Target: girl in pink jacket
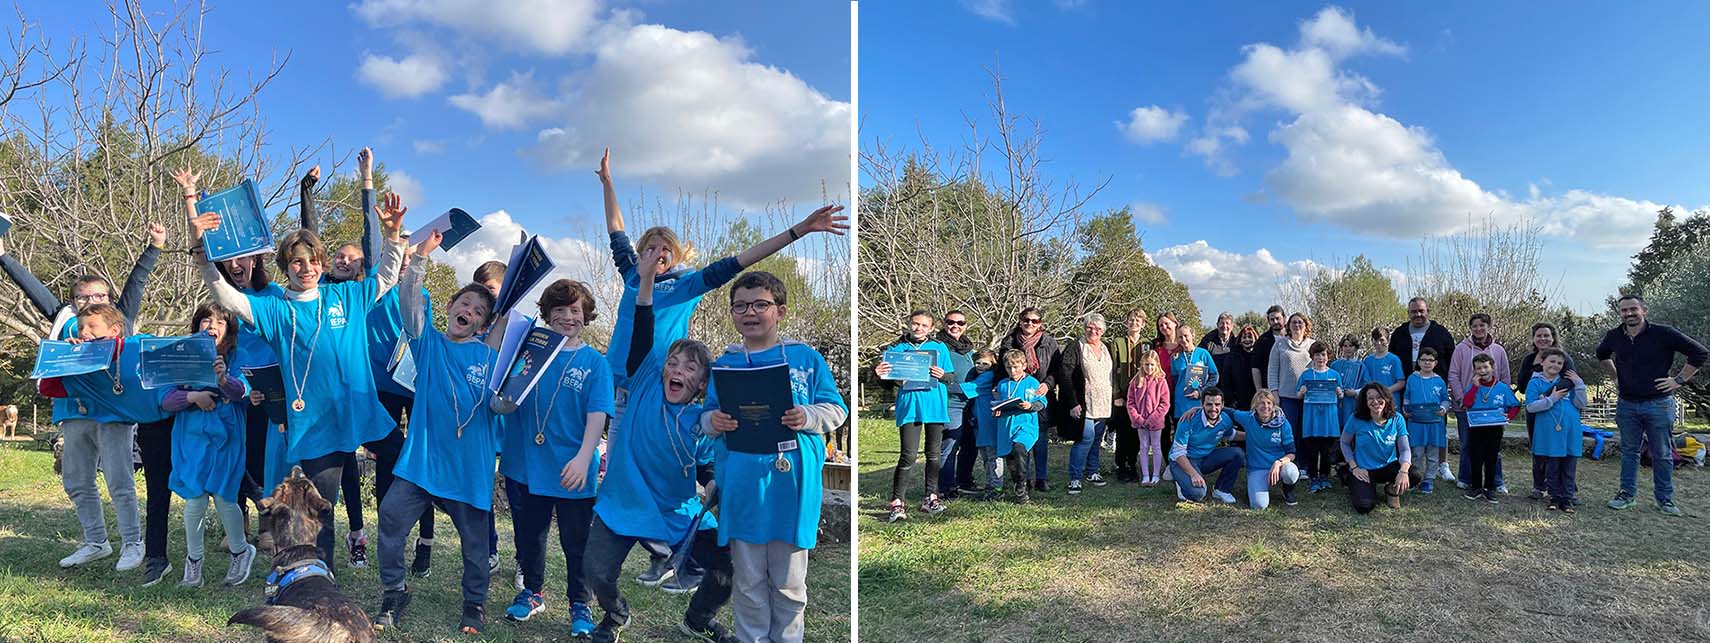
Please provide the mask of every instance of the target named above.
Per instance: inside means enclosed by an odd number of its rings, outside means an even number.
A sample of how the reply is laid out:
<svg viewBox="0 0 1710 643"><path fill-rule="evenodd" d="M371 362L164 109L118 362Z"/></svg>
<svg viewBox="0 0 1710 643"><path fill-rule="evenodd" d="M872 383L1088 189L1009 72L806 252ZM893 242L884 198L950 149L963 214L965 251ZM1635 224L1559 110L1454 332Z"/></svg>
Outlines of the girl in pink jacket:
<svg viewBox="0 0 1710 643"><path fill-rule="evenodd" d="M1163 468L1163 451L1161 447L1161 437L1171 401L1171 389L1155 352L1148 351L1142 354L1139 370L1128 385L1125 405L1132 425L1139 435L1140 447L1139 463L1142 475L1142 486L1151 487L1157 485Z"/></svg>

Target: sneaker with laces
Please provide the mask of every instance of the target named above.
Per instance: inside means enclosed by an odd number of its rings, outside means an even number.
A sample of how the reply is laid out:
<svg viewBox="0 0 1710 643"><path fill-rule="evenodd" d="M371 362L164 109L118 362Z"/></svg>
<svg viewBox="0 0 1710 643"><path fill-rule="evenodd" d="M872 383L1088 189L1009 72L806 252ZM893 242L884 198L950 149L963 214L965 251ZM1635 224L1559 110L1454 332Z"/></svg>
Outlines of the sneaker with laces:
<svg viewBox="0 0 1710 643"><path fill-rule="evenodd" d="M1495 505L1499 503L1498 497L1496 492L1487 490L1483 494L1483 499L1489 504Z"/></svg>
<svg viewBox="0 0 1710 643"><path fill-rule="evenodd" d="M1620 492L1611 500L1607 504L1610 509L1617 510L1625 510L1634 507L1636 503L1633 496L1624 492Z"/></svg>
<svg viewBox="0 0 1710 643"><path fill-rule="evenodd" d="M616 623L612 622L609 615L590 633L589 637L590 643L615 643L620 640L621 631L628 623Z"/></svg>
<svg viewBox="0 0 1710 643"><path fill-rule="evenodd" d="M490 554L488 560L489 572L489 576L496 575L500 567L500 558L499 553L495 552Z"/></svg>
<svg viewBox="0 0 1710 643"><path fill-rule="evenodd" d="M1077 495L1081 493L1083 489L1082 484L1080 480L1071 480L1067 486L1067 491L1068 495Z"/></svg>
<svg viewBox="0 0 1710 643"><path fill-rule="evenodd" d="M675 574L672 578L661 584L660 587L663 591L673 594L682 594L695 591L701 584L703 577L699 575L690 576L685 574Z"/></svg>
<svg viewBox="0 0 1710 643"><path fill-rule="evenodd" d="M1434 493L1434 482L1431 480L1426 480L1421 483L1421 485L1419 489L1420 493L1428 495Z"/></svg>
<svg viewBox="0 0 1710 643"><path fill-rule="evenodd" d="M661 557L652 560L650 567L636 578L637 582L650 587L658 586L674 574L667 557Z"/></svg>
<svg viewBox="0 0 1710 643"><path fill-rule="evenodd" d="M592 617L591 608L585 603L577 602L570 605L570 613L571 636L578 638L588 637L594 630L596 625Z"/></svg>
<svg viewBox="0 0 1710 643"><path fill-rule="evenodd" d="M1477 500L1482 499L1484 490L1473 487L1463 487L1465 490L1462 497L1467 500Z"/></svg>
<svg viewBox="0 0 1710 643"><path fill-rule="evenodd" d="M142 584L143 587L150 587L164 580L166 574L170 572L172 568L168 559L164 557L150 557L145 560L145 571L144 580Z"/></svg>
<svg viewBox="0 0 1710 643"><path fill-rule="evenodd" d="M1440 463L1437 475L1438 478L1444 481L1452 481L1456 479L1456 477L1447 463Z"/></svg>
<svg viewBox="0 0 1710 643"><path fill-rule="evenodd" d="M1235 504L1238 500L1231 494L1221 490L1213 490L1212 497L1224 504Z"/></svg>
<svg viewBox="0 0 1710 643"><path fill-rule="evenodd" d="M704 625L698 627L690 625L686 619L679 624L679 631L700 641L707 643L737 643L738 639L724 626L715 621L709 621Z"/></svg>
<svg viewBox="0 0 1710 643"><path fill-rule="evenodd" d="M931 515L937 514L942 512L946 509L946 505L939 497L932 497L923 503L921 508L922 512Z"/></svg>
<svg viewBox="0 0 1710 643"><path fill-rule="evenodd" d="M1090 475L1086 478L1087 482L1100 487L1106 486L1108 484L1105 478L1102 477L1099 473L1095 472Z"/></svg>
<svg viewBox="0 0 1710 643"><path fill-rule="evenodd" d="M368 563L366 551L367 540L366 535L360 532L356 532L347 535L347 542L349 553L350 565L354 568L366 568Z"/></svg>
<svg viewBox="0 0 1710 643"><path fill-rule="evenodd" d="M411 574L419 578L427 578L431 573L431 551L432 539L418 538L416 542L414 556L411 567Z"/></svg>
<svg viewBox="0 0 1710 643"><path fill-rule="evenodd" d="M183 588L188 588L199 587L203 584L202 571L202 560L194 560L187 557L185 562L182 580L178 583L178 587Z"/></svg>
<svg viewBox="0 0 1710 643"><path fill-rule="evenodd" d="M60 560L58 565L62 568L68 568L80 565L112 555L113 551L111 544L104 542L100 543L86 543L82 545L70 555Z"/></svg>
<svg viewBox="0 0 1710 643"><path fill-rule="evenodd" d="M1293 485L1283 486L1282 495L1284 502L1287 506L1294 506L1298 505L1298 500L1295 494Z"/></svg>
<svg viewBox="0 0 1710 643"><path fill-rule="evenodd" d="M411 596L407 586L404 590L384 590L381 608L372 621L376 631L383 631L396 628L401 626L405 609L411 601Z"/></svg>
<svg viewBox="0 0 1710 643"><path fill-rule="evenodd" d="M257 551L254 545L246 544L243 550L235 554L231 554L231 562L227 574L223 580L223 584L227 586L235 586L240 585L246 581L250 574Z"/></svg>
<svg viewBox="0 0 1710 643"><path fill-rule="evenodd" d="M142 542L125 543L122 547L119 558L115 566L115 571L128 571L140 567L145 557L145 548Z"/></svg>
<svg viewBox="0 0 1710 643"><path fill-rule="evenodd" d="M1674 501L1670 500L1658 501L1658 508L1663 514L1671 516L1683 516L1682 511Z"/></svg>
<svg viewBox="0 0 1710 643"><path fill-rule="evenodd" d="M893 501L890 506L888 514L886 518L886 523L894 523L907 518L905 506L899 501Z"/></svg>
<svg viewBox="0 0 1710 643"><path fill-rule="evenodd" d="M519 592L505 611L506 618L513 621L524 622L545 609L544 598L542 594L529 591L525 589Z"/></svg>
<svg viewBox="0 0 1710 643"><path fill-rule="evenodd" d="M480 603L465 602L463 606L459 629L462 634L479 635L485 623L484 616L484 605Z"/></svg>

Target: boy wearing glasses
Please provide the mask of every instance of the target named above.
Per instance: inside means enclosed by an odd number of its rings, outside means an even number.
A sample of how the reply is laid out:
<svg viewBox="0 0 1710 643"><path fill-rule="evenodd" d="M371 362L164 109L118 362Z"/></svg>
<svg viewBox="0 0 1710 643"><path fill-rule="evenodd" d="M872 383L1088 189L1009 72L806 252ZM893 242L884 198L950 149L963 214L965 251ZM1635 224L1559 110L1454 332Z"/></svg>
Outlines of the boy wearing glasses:
<svg viewBox="0 0 1710 643"><path fill-rule="evenodd" d="M713 365L746 368L788 363L793 407L782 415L783 426L795 432L795 441L782 443L777 454L756 454L731 451L723 439L713 445L715 482L720 494L718 545L730 547L735 621L738 639L748 641L801 642L803 635L808 551L816 545L826 450L824 435L845 423L849 411L823 356L807 344L780 338L777 328L786 311L786 286L775 276L766 272L750 272L739 277L730 287L731 320L742 338L741 344L728 346ZM715 439L737 428L739 422L719 410L716 385L708 388L702 432ZM939 385L941 411L944 387Z"/></svg>
<svg viewBox="0 0 1710 643"><path fill-rule="evenodd" d="M909 316L908 329L895 343L884 349L882 360L873 371L881 378L887 377L893 369L892 362L904 353L923 352L931 354L930 379L905 381L900 386L896 401L895 418L900 433L901 453L893 477L893 496L887 521L894 522L906 518L904 496L923 431L925 439L925 498L920 510L928 514L937 514L945 509L938 490L943 435L949 414L947 384L956 375L949 349L942 342L929 338L935 321L932 315L924 311L915 311Z"/></svg>

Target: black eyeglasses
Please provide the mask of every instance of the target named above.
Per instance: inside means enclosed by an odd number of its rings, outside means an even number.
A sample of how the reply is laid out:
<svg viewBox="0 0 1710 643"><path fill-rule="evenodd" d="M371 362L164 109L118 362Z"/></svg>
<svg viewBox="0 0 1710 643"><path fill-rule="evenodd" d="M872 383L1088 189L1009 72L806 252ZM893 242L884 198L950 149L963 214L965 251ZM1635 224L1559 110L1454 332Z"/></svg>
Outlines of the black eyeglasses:
<svg viewBox="0 0 1710 643"><path fill-rule="evenodd" d="M733 302L730 307L730 310L733 315L739 315L747 313L751 309L758 314L764 314L777 304L774 302L766 300L759 300L751 302Z"/></svg>

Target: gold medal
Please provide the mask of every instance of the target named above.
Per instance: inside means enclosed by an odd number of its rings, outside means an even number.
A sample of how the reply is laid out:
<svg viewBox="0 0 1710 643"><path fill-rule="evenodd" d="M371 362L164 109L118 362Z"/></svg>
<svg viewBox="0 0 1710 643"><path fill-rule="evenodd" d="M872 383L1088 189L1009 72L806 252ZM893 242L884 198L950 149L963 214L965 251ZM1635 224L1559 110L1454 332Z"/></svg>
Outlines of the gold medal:
<svg viewBox="0 0 1710 643"><path fill-rule="evenodd" d="M293 410L297 412L302 412L305 408L305 404L304 402L300 397L293 402L292 406Z"/></svg>
<svg viewBox="0 0 1710 643"><path fill-rule="evenodd" d="M533 442L537 445L544 445L546 441L544 433L537 432Z"/></svg>
<svg viewBox="0 0 1710 643"><path fill-rule="evenodd" d="M781 473L788 473L791 469L790 461L785 457L784 453L780 452L775 461L775 468Z"/></svg>

